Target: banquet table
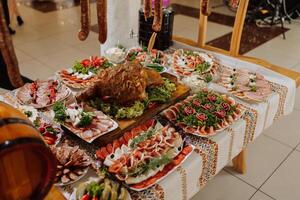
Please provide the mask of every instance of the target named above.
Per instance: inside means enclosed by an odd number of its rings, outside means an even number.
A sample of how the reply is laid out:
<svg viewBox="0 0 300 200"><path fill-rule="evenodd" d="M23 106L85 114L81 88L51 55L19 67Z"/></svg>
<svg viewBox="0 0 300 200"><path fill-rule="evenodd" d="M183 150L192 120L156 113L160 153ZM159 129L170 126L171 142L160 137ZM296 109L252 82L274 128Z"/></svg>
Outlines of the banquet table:
<svg viewBox="0 0 300 200"><path fill-rule="evenodd" d="M259 136L264 130L272 125L281 116L287 115L293 111L294 103L295 99L296 85L295 81L289 78L258 65L213 52L208 52L214 54L219 61L221 65L238 68L245 68L262 74L271 84L274 92L264 102L252 104L236 99L240 103L244 106L245 112L241 118L228 128L212 137L207 138L203 138L195 136L188 136L188 140L195 146L195 150L187 160L173 172L164 179L150 188L141 192L130 191L131 199L152 199L168 199L172 200L187 199L191 198L205 186L207 182L217 174L242 151L247 148L247 145ZM214 83L210 83L209 88L219 92L226 93L226 89ZM68 200L70 196L70 189L76 185L72 185L67 188L58 188ZM208 51L201 49L193 48L179 43L175 43L173 48L194 49L192 50ZM3 100L7 100L7 94L1 97ZM53 199L55 198L49 196L47 199ZM49 194L52 195L57 192ZM60 199L59 197L54 199Z"/></svg>

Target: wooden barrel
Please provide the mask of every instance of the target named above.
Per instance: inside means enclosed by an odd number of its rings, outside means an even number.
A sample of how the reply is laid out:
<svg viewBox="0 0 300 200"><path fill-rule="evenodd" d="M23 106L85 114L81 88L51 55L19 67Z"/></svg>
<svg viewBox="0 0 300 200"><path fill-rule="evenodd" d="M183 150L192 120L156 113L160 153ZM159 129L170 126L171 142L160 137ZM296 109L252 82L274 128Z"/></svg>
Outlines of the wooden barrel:
<svg viewBox="0 0 300 200"><path fill-rule="evenodd" d="M0 200L35 199L43 199L52 186L56 171L56 160L50 149L47 147L39 133L34 127L24 114L8 105L0 102L0 192Z"/></svg>

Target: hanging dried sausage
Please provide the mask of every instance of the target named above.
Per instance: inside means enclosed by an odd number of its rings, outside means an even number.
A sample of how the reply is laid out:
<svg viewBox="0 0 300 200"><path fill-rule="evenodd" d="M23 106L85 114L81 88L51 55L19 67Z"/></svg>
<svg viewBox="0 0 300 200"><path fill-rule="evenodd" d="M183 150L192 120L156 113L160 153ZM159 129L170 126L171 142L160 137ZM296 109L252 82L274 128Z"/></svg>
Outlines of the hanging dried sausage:
<svg viewBox="0 0 300 200"><path fill-rule="evenodd" d="M155 0L154 5L154 18L152 28L155 32L159 32L161 30L162 22L162 16L163 18L162 14L163 10L162 9L162 0Z"/></svg>
<svg viewBox="0 0 300 200"><path fill-rule="evenodd" d="M147 19L148 18L152 16L152 0L144 0L144 16L146 21Z"/></svg>
<svg viewBox="0 0 300 200"><path fill-rule="evenodd" d="M83 41L88 37L90 29L90 5L89 0L80 0L81 8L81 29L78 34L78 38L82 41Z"/></svg>
<svg viewBox="0 0 300 200"><path fill-rule="evenodd" d="M105 0L97 0L97 15L99 31L99 35L98 39L102 45L104 43L107 39L107 1Z"/></svg>

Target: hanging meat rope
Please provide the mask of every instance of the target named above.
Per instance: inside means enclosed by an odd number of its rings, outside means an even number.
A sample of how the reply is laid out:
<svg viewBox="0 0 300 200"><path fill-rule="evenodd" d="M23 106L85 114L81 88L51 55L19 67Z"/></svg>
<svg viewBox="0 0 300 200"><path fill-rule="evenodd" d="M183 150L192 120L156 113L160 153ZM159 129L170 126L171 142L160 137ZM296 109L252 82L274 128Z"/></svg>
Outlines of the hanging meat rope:
<svg viewBox="0 0 300 200"><path fill-rule="evenodd" d="M97 0L97 16L98 20L99 34L98 40L99 40L101 44L105 43L105 42L107 39L107 4L106 0Z"/></svg>
<svg viewBox="0 0 300 200"><path fill-rule="evenodd" d="M9 79L12 85L16 88L20 87L24 85L24 83L21 77L20 72L18 67L18 63L16 55L14 49L11 37L8 31L3 11L3 9L1 1L0 2L0 51L3 57L6 66L0 66L1 67L7 67L7 71Z"/></svg>
<svg viewBox="0 0 300 200"><path fill-rule="evenodd" d="M88 37L90 29L90 4L89 0L80 0L81 10L81 29L78 34L78 36L79 40L84 41Z"/></svg>
<svg viewBox="0 0 300 200"><path fill-rule="evenodd" d="M154 18L152 26L153 31L158 32L161 30L162 22L163 13L162 4L162 0L155 0L154 5Z"/></svg>
<svg viewBox="0 0 300 200"><path fill-rule="evenodd" d="M152 16L152 0L144 0L144 15L146 22L148 18Z"/></svg>
<svg viewBox="0 0 300 200"><path fill-rule="evenodd" d="M209 0L202 0L201 5L201 13L206 16L209 16L211 12L210 13L209 6Z"/></svg>

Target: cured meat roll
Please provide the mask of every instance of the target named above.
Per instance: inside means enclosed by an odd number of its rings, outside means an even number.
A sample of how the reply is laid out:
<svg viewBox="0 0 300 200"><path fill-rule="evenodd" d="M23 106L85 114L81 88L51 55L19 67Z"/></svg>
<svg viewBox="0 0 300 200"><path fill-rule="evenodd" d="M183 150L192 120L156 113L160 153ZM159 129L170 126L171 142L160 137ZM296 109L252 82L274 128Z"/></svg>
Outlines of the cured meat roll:
<svg viewBox="0 0 300 200"><path fill-rule="evenodd" d="M81 29L78 34L78 38L82 41L83 41L88 37L90 29L90 4L89 0L82 0L80 1L81 7Z"/></svg>
<svg viewBox="0 0 300 200"><path fill-rule="evenodd" d="M201 13L206 16L209 16L210 15L209 6L209 0L202 0L201 5Z"/></svg>
<svg viewBox="0 0 300 200"><path fill-rule="evenodd" d="M97 16L98 20L99 34L98 40L99 40L101 44L105 43L105 42L107 39L107 4L106 0L97 0Z"/></svg>
<svg viewBox="0 0 300 200"><path fill-rule="evenodd" d="M154 5L154 18L152 27L153 31L158 32L161 30L162 22L162 18L163 16L162 11L163 13L162 6L162 0L155 0Z"/></svg>
<svg viewBox="0 0 300 200"><path fill-rule="evenodd" d="M147 19L148 18L152 16L152 0L144 0L144 16L146 21Z"/></svg>

